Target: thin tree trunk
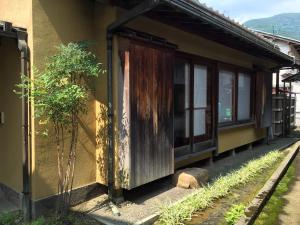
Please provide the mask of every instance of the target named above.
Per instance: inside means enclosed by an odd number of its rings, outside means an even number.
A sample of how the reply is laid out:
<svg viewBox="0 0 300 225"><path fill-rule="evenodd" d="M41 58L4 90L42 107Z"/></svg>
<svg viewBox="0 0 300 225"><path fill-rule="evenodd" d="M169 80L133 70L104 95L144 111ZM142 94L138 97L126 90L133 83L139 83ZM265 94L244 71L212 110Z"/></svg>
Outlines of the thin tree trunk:
<svg viewBox="0 0 300 225"><path fill-rule="evenodd" d="M75 167L76 159L76 154L78 138L78 131L79 133L78 126L78 121L75 115L76 120L75 118L75 122L74 127L75 132L74 147L73 151L72 164L72 168L70 176L71 181L70 184L70 192L68 205L69 204L70 206L71 202L72 192L73 188L74 178Z"/></svg>

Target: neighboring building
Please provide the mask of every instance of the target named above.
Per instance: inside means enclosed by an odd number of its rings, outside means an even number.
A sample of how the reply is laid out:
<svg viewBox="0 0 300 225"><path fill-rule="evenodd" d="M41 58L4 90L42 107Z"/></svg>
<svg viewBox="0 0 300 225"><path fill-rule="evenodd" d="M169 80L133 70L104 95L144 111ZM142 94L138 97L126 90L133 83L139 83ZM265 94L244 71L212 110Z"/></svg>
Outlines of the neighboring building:
<svg viewBox="0 0 300 225"><path fill-rule="evenodd" d="M39 123L34 118L33 107L22 101L13 93L14 85L20 81L20 71L34 79L31 67L43 68L45 57L55 53L57 44L93 39L96 43L93 50L103 64L107 66L107 73L95 81L96 92L91 98L88 114L81 118L77 160L74 185L78 201L90 196L92 191L99 190L104 186L108 186L109 190L131 189L172 174L178 168L209 157L267 138L268 129L272 126L271 116L272 69L293 64L293 58L282 53L271 43L245 28L201 4L183 0L150 0L137 4L141 1L122 0L109 1L55 0L50 1L30 0L0 0L0 20L12 22L0 25L0 72L1 76L0 89L0 110L2 117L0 128L0 186L14 199L22 199L25 207L31 199L34 215L38 214L43 205L52 205L57 191L57 168L55 145L51 137L45 138L39 134ZM108 121L113 121L113 130L107 130ZM113 160L114 164L108 164L109 159ZM112 120L106 120L107 114ZM29 35L24 40L24 34Z"/></svg>
<svg viewBox="0 0 300 225"><path fill-rule="evenodd" d="M282 52L294 58L296 64L300 65L300 40L290 39L292 38L285 37L264 32L255 30L258 34L271 41L279 47L281 52ZM293 82L290 90L288 83L286 87L287 88L292 92L296 93L296 121L295 125L300 127L300 95L299 97L300 91L300 83L298 82ZM282 81L283 80L289 76L299 73L299 69L295 68L288 68L286 69L282 69L280 70L279 79L279 88L283 90L284 85ZM276 83L276 74L274 74L273 77L273 85L275 91Z"/></svg>

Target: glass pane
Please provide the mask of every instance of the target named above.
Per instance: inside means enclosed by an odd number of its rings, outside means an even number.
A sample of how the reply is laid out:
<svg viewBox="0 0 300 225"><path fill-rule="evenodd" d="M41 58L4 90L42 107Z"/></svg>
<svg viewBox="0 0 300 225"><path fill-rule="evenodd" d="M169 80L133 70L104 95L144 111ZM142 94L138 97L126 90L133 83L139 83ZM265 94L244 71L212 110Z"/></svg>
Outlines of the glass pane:
<svg viewBox="0 0 300 225"><path fill-rule="evenodd" d="M239 73L238 82L238 120L245 120L250 119L250 98L251 88L250 90L251 84L251 80L250 75L242 73Z"/></svg>
<svg viewBox="0 0 300 225"><path fill-rule="evenodd" d="M225 122L232 121L232 117L233 103L232 98L233 100L233 91L234 77L234 73L230 71L221 70L219 74L219 104L218 102L219 109L219 113L218 117L219 122Z"/></svg>
<svg viewBox="0 0 300 225"><path fill-rule="evenodd" d="M174 85L174 129L175 147L176 147L188 144L186 139L190 136L189 131L189 116L190 112L189 107L189 96L190 90L189 86L190 82L189 70L190 72L189 64L183 61L177 61L175 66Z"/></svg>
<svg viewBox="0 0 300 225"><path fill-rule="evenodd" d="M205 66L195 65L194 68L194 108L205 107L207 106L207 67Z"/></svg>
<svg viewBox="0 0 300 225"><path fill-rule="evenodd" d="M204 109L200 109L198 110L194 110L194 136L197 136L202 135L206 133L206 110Z"/></svg>

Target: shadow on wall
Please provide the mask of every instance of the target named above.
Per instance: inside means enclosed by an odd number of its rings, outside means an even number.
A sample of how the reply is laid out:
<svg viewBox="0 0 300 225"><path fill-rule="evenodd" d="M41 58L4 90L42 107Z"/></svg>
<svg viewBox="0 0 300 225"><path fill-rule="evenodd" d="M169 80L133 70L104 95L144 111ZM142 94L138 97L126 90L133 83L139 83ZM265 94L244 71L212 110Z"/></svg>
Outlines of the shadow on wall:
<svg viewBox="0 0 300 225"><path fill-rule="evenodd" d="M94 1L70 0L61 1L57 0L50 1L46 0L33 0L33 28L34 32L33 43L33 64L40 69L44 66L46 57L54 54L56 49L55 46L64 43L95 39L94 26ZM95 92L91 94L91 97L88 108L88 114L80 119L79 143L78 148L78 157L75 174L74 187L84 186L95 182L99 182L105 185L106 175L106 171L105 167L107 148L107 121L105 108L106 96L106 75L100 75L99 79L94 79ZM57 159L53 136L53 131L50 130L51 135L47 138L36 136L36 143L35 157L36 163L34 174L35 178L36 198L45 197L53 194L57 192ZM98 50L103 47L99 41L93 47L92 51L100 54ZM41 131L40 125L36 122L37 131ZM100 113L97 106L100 105Z"/></svg>
<svg viewBox="0 0 300 225"><path fill-rule="evenodd" d="M15 94L13 90L16 89L15 84L20 83L20 53L17 47L17 43L15 39L1 37L0 41L0 112L4 112L4 123L0 125L0 183L4 184L18 192L22 192L22 102L18 95Z"/></svg>
<svg viewBox="0 0 300 225"><path fill-rule="evenodd" d="M33 0L33 13L35 13L33 16L33 26L35 30L34 42L38 36L40 36L45 39L38 41L44 42L48 44L46 39L50 40L55 43L67 43L72 41L91 40L93 39L93 9L94 5L93 1L69 0L59 1L61 0L54 0L50 1L46 0ZM48 37L45 35L46 33Z"/></svg>
<svg viewBox="0 0 300 225"><path fill-rule="evenodd" d="M97 123L96 143L97 145L96 157L96 161L97 169L96 167L98 181L103 184L107 184L107 159L108 161L107 155L108 147L107 149L108 143L108 135L107 131L108 126L107 111L107 106L103 104L99 104L97 107L98 111L96 119Z"/></svg>
<svg viewBox="0 0 300 225"><path fill-rule="evenodd" d="M129 159L130 155L129 148L129 135L128 131L129 123L128 118L124 112L117 127L116 125L114 130L115 136L115 161L118 168L115 172L116 186L129 187L129 170L128 172L129 164ZM97 173L100 173L96 176L100 179L100 183L107 184L107 160L108 152L108 129L107 106L99 104L99 112L97 116L97 121L98 127L96 140L97 144Z"/></svg>

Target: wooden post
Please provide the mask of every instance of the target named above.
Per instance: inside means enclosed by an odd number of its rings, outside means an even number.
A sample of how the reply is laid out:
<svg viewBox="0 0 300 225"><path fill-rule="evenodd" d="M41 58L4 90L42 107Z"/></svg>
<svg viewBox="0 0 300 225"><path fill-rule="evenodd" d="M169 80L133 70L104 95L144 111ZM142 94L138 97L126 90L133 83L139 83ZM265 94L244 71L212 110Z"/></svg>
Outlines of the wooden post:
<svg viewBox="0 0 300 225"><path fill-rule="evenodd" d="M276 73L276 96L280 95L279 94L279 69Z"/></svg>
<svg viewBox="0 0 300 225"><path fill-rule="evenodd" d="M283 82L283 92L284 90L283 95L283 112L282 110L283 114L283 125L282 127L283 131L282 129L283 136L285 136L286 126L286 97L285 86L285 82Z"/></svg>
<svg viewBox="0 0 300 225"><path fill-rule="evenodd" d="M292 99L291 96L292 98L291 90L292 92L291 82L289 82L290 91L289 94L289 126L288 124L289 129L288 133L290 133L291 129L291 111L292 113L291 108L291 103Z"/></svg>

